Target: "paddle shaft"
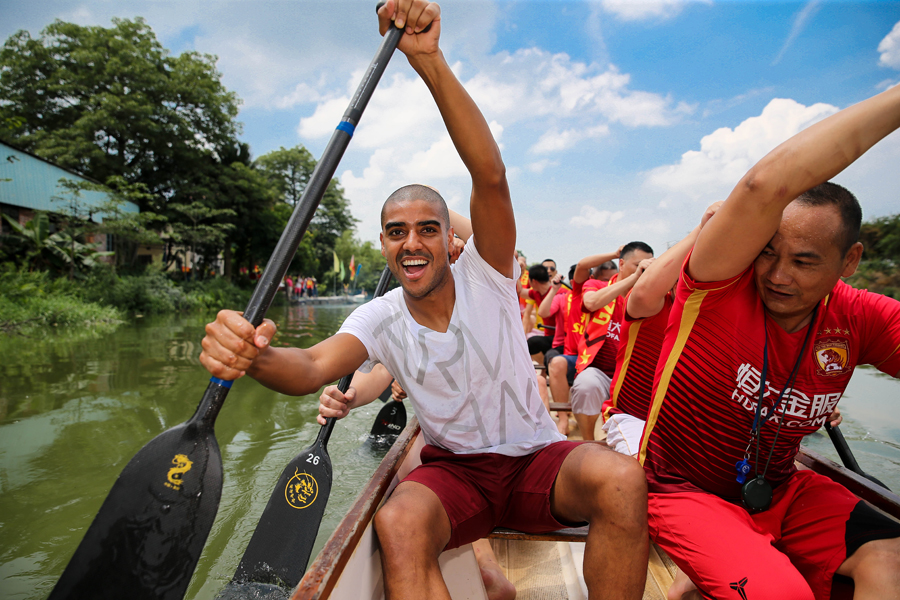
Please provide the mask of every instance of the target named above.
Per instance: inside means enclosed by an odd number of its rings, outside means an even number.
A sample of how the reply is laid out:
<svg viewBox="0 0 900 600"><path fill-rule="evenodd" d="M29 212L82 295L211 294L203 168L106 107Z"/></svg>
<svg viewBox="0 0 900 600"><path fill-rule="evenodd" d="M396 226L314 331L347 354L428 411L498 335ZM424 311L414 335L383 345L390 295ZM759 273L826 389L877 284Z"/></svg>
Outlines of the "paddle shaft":
<svg viewBox="0 0 900 600"><path fill-rule="evenodd" d="M393 53L404 31L392 26L385 35L354 96L326 147L268 263L244 313L244 317L255 327L261 324L282 280L345 151L361 116Z"/></svg>
<svg viewBox="0 0 900 600"><path fill-rule="evenodd" d="M341 120L328 143L272 254L244 312L244 317L255 327L259 326L271 304L321 200L351 139L357 125L403 33L401 29L392 26L385 36ZM215 419L233 383L213 377L209 384L194 418Z"/></svg>
<svg viewBox="0 0 900 600"><path fill-rule="evenodd" d="M877 484L886 489L890 489L882 482L862 469L858 463L840 429L839 426L832 426L826 421L825 428L841 460L845 467Z"/></svg>

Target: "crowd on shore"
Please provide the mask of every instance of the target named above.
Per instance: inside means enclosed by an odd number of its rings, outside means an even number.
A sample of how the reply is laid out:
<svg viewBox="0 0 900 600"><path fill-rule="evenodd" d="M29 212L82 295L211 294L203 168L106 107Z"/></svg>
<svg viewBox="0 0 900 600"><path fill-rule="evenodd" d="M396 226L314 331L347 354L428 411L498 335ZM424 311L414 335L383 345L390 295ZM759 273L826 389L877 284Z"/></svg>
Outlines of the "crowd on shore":
<svg viewBox="0 0 900 600"><path fill-rule="evenodd" d="M289 302L295 299L318 297L318 286L315 277L306 277L299 275L293 277L290 275L286 275L282 283Z"/></svg>

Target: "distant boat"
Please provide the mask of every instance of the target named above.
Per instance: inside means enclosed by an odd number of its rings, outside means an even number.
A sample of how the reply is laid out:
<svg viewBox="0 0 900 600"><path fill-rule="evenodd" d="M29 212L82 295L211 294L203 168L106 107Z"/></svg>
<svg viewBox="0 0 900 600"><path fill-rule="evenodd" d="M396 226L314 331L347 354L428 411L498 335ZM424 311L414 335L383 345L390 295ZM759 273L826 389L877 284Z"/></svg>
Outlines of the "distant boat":
<svg viewBox="0 0 900 600"><path fill-rule="evenodd" d="M329 304L333 305L346 304L359 304L363 303L367 300L367 296L365 292L360 292L359 294L353 295L344 294L336 296L300 297L295 296L290 300L294 304L307 304L318 305Z"/></svg>

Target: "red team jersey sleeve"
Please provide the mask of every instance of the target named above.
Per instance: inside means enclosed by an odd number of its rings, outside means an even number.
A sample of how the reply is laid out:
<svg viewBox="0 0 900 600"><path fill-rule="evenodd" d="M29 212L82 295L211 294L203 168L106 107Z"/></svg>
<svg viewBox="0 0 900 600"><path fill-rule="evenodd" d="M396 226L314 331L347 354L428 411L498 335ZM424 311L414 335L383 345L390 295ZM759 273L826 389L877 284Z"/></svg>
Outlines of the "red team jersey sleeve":
<svg viewBox="0 0 900 600"><path fill-rule="evenodd" d="M654 380L653 393L640 453L652 492L704 490L728 499L739 499L740 485L736 480L735 463L743 458L761 391L764 414L770 412L799 356L799 371L794 385L786 389L781 403L761 429L760 471L774 444L767 479L777 487L795 471L793 458L803 437L821 427L839 401L857 364L871 364L895 376L900 369L900 302L851 287L839 281L819 306L806 349L800 354L808 328L789 334L768 318L755 286L753 266L735 277L723 282L695 282L683 268L666 330ZM768 334L769 364L766 381L761 381L763 347ZM783 426L776 443L774 438L780 422Z"/></svg>
<svg viewBox="0 0 900 600"><path fill-rule="evenodd" d="M656 315L641 319L630 318L627 312L627 303L630 291L624 302L625 312L622 320L621 331L616 360L616 368L611 385L611 397L604 405L603 417L605 421L611 414L625 413L646 421L650 406L656 367L662 347L667 323L674 300L672 293L666 294L663 307Z"/></svg>

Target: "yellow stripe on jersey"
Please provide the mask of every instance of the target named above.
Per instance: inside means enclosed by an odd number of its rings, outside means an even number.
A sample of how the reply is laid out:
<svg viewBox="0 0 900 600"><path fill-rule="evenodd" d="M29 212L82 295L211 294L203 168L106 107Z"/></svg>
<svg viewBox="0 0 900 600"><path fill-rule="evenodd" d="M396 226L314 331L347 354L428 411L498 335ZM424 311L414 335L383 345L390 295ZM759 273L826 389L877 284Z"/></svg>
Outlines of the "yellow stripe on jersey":
<svg viewBox="0 0 900 600"><path fill-rule="evenodd" d="M701 304L710 290L693 290L684 305L676 341L668 356L648 414L640 449L639 460L643 466L646 456L646 448L651 433L657 421L672 375L698 316Z"/></svg>
<svg viewBox="0 0 900 600"><path fill-rule="evenodd" d="M629 366L635 344L639 334L640 325L645 321L641 320L630 323L629 332L623 363L617 380L611 395L612 407L616 407L618 394L627 375L628 366ZM609 418L609 408L603 416L605 421Z"/></svg>

